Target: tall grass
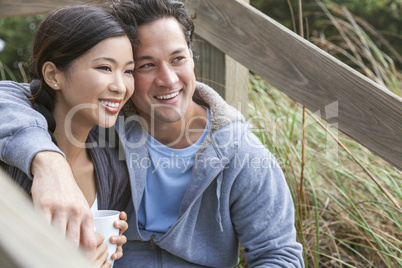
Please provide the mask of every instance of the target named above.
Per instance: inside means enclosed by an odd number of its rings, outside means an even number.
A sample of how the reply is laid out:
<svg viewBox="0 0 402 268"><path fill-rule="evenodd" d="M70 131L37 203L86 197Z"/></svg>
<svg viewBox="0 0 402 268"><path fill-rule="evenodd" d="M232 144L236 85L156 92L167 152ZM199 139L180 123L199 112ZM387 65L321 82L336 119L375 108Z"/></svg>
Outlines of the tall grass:
<svg viewBox="0 0 402 268"><path fill-rule="evenodd" d="M271 152L275 154L281 164L296 204L297 227L299 232L299 241L303 243L308 267L399 267L402 263L402 229L401 210L397 209L385 194L361 167L356 162L326 131L330 131L352 152L354 157L373 174L380 183L398 200L402 200L402 173L343 134L331 125L318 119L314 114L308 113L305 122L305 153L304 182L302 196L302 203L298 205L300 182L302 152L302 107L254 75L250 80L250 94L249 115L254 127L254 131ZM326 129L316 122L317 119Z"/></svg>
<svg viewBox="0 0 402 268"><path fill-rule="evenodd" d="M0 80L11 80L16 81L16 77L15 76L12 72L9 67L5 65L0 61Z"/></svg>
<svg viewBox="0 0 402 268"><path fill-rule="evenodd" d="M23 62L19 62L18 65L20 71L21 77L21 79L17 79L17 78L10 68L6 65L0 60L0 80L6 80L17 81L27 83L28 81L28 80L27 76L23 67Z"/></svg>
<svg viewBox="0 0 402 268"><path fill-rule="evenodd" d="M315 36L310 37L310 41L329 53L341 59L352 67L361 72L371 79L387 88L401 97L402 75L401 71L396 68L394 60L402 65L402 57L387 41L381 34L362 18L357 17L352 14L345 8L334 3L324 5L321 1L316 0L317 4L321 7L326 23L332 27L335 27L339 34L326 38L324 33L322 32ZM395 33L401 40L402 36ZM383 51L387 50L388 54Z"/></svg>
<svg viewBox="0 0 402 268"><path fill-rule="evenodd" d="M257 76L250 76L250 92L249 115L256 134L271 152L275 154L281 164L295 201L298 239L304 246L306 267L402 267L402 211L397 207L402 199L402 172L392 166L337 130L336 117L324 123L317 115L319 111L303 113L303 108ZM346 57L352 66L399 96L402 83L401 74L395 67L393 60L377 47L378 42L386 43L380 35L360 18L356 18L345 9L335 5L325 6L317 1L328 18L328 22L338 29L340 35L329 40L322 36L310 40L336 56ZM393 58L400 59L400 55L395 54ZM247 267L243 263L238 267ZM377 40L372 40L373 35Z"/></svg>

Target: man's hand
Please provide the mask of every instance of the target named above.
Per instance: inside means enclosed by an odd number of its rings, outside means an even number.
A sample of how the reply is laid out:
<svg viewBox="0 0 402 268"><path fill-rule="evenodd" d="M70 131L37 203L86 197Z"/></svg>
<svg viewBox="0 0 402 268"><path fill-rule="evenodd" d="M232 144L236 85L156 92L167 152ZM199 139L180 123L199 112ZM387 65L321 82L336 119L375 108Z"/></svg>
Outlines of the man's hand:
<svg viewBox="0 0 402 268"><path fill-rule="evenodd" d="M60 153L45 151L37 154L34 158L31 167L31 172L34 177L31 191L34 205L44 215L46 219L72 241L77 248L80 244L93 258L97 245L94 230L92 214L88 204L82 192L76 183L69 165L66 160Z"/></svg>

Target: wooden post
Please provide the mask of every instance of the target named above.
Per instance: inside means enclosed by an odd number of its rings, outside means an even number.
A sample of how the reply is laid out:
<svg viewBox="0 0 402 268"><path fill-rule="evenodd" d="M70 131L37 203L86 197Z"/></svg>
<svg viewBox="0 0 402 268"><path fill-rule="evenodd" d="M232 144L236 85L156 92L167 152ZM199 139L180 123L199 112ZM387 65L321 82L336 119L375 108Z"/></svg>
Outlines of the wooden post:
<svg viewBox="0 0 402 268"><path fill-rule="evenodd" d="M249 73L248 69L215 47L207 41L196 34L194 40L194 49L199 58L199 59L195 61L195 71L197 80L206 84L213 88L231 105L240 111L247 119L248 113L248 99ZM249 3L249 0L241 0L246 3ZM218 24L216 27L220 27Z"/></svg>

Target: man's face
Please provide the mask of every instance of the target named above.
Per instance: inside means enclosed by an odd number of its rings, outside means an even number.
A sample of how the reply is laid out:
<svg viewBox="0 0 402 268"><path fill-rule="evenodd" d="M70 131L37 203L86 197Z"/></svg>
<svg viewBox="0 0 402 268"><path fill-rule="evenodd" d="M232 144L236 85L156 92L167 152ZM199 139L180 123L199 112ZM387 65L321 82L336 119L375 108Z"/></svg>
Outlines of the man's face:
<svg viewBox="0 0 402 268"><path fill-rule="evenodd" d="M183 119L196 104L191 100L195 89L195 83L194 64L192 52L188 47L184 34L178 22L173 18L163 18L139 27L139 32L140 46L135 53L134 59L135 61L135 90L132 99L140 115L145 119L150 127L151 117L155 124L174 123Z"/></svg>

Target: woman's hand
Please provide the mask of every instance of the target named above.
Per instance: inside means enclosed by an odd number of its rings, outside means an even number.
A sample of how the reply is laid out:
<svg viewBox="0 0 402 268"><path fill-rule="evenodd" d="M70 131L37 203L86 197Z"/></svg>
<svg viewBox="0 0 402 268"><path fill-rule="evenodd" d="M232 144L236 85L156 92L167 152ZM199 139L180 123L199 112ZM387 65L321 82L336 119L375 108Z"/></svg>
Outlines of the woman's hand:
<svg viewBox="0 0 402 268"><path fill-rule="evenodd" d="M114 227L120 229L119 234L119 236L113 236L110 238L110 242L117 245L116 253L112 254L112 259L115 260L120 259L123 255L123 251L122 247L127 241L127 240L126 236L122 235L128 228L127 219L127 214L123 211L119 214L120 220L114 222Z"/></svg>
<svg viewBox="0 0 402 268"><path fill-rule="evenodd" d="M93 258L94 267L101 268L109 268L113 265L112 264L108 257L108 251L107 253L108 246L105 240L105 238L103 234L97 233L95 234L96 238L97 245L96 249L94 259Z"/></svg>

